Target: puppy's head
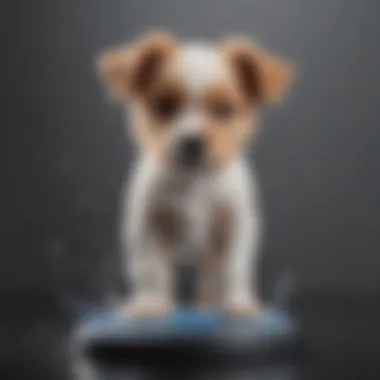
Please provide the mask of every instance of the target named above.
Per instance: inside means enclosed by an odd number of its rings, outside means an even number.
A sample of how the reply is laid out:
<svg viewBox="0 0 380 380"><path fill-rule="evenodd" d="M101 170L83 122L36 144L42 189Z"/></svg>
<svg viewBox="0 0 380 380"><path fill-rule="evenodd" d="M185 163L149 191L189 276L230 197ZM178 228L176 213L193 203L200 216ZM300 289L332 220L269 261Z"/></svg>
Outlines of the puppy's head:
<svg viewBox="0 0 380 380"><path fill-rule="evenodd" d="M122 102L129 102L131 106L133 127L137 140L143 149L165 165L185 169L213 168L226 166L244 148L245 143L257 128L257 117L259 106L267 102L274 102L281 99L291 79L291 68L283 60L244 39L236 38L223 41L219 44L190 43L182 44L174 37L165 33L154 33L129 44L107 51L101 55L99 62L100 71L112 96Z"/></svg>

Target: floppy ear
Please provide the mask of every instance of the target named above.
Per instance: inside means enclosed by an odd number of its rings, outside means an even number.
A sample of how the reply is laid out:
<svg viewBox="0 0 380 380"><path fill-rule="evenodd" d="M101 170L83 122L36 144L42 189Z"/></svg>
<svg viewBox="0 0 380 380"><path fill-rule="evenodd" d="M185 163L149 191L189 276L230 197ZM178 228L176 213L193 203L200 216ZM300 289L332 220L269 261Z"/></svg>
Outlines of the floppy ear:
<svg viewBox="0 0 380 380"><path fill-rule="evenodd" d="M226 41L221 44L221 51L231 65L238 81L248 100L252 102L276 102L281 100L292 80L293 74L292 66L289 62L266 51L258 45L254 44L243 38L235 38Z"/></svg>
<svg viewBox="0 0 380 380"><path fill-rule="evenodd" d="M100 55L98 62L99 70L112 96L119 100L124 100L132 95L143 95L149 90L156 79L164 62L174 53L176 46L175 38L165 33L157 32L145 36L133 43L120 46L106 51Z"/></svg>

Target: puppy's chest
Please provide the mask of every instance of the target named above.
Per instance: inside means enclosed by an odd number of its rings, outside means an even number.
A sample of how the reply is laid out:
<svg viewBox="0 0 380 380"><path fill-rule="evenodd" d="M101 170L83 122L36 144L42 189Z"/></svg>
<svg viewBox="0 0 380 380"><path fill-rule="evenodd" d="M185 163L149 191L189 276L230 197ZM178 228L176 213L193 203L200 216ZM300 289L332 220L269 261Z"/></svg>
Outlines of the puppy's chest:
<svg viewBox="0 0 380 380"><path fill-rule="evenodd" d="M213 182L205 180L186 185L178 184L167 185L156 200L159 209L171 220L172 232L176 232L171 237L171 243L176 245L176 247L186 259L189 251L196 252L202 251L210 236L213 212L214 208L219 204L223 203L223 198Z"/></svg>

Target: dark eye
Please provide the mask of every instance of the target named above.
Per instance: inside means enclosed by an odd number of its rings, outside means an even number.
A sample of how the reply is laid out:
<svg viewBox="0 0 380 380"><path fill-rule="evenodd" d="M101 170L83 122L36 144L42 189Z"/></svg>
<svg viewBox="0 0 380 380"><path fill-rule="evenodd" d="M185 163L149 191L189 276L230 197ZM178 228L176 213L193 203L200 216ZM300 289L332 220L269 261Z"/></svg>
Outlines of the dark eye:
<svg viewBox="0 0 380 380"><path fill-rule="evenodd" d="M232 116L234 112L233 106L229 103L225 101L219 101L214 104L212 108L212 112L215 117L222 120L226 120L232 117Z"/></svg>
<svg viewBox="0 0 380 380"><path fill-rule="evenodd" d="M161 118L165 119L169 119L173 117L177 114L179 110L181 105L181 101L180 97L175 94L167 94L161 95L156 97L153 101L153 110L156 115Z"/></svg>

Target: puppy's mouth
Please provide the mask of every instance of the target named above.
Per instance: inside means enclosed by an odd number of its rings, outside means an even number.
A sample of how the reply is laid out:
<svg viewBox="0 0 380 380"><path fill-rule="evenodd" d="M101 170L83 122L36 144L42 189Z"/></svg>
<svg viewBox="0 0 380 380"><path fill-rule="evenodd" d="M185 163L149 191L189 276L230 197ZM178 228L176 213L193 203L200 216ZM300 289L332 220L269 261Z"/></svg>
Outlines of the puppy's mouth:
<svg viewBox="0 0 380 380"><path fill-rule="evenodd" d="M198 171L205 168L205 161L203 157L190 157L182 155L181 154L179 158L178 156L177 162L178 166L185 171Z"/></svg>

